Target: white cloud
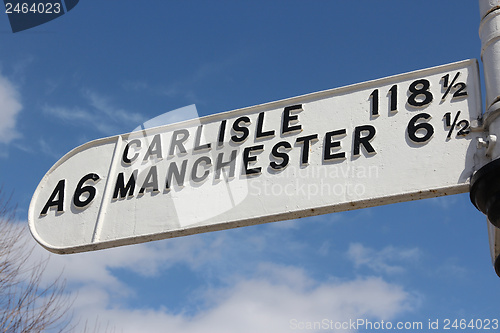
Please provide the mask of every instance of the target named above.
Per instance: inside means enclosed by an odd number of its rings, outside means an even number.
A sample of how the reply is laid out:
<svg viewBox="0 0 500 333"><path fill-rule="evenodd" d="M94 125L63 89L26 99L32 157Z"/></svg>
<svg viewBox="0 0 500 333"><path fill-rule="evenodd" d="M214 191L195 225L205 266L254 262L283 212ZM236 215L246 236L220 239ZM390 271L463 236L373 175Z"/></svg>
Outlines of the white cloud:
<svg viewBox="0 0 500 333"><path fill-rule="evenodd" d="M414 261L418 260L421 254L420 250L418 248L406 249L397 248L392 246L388 246L379 251L366 247L359 243L351 243L347 252L348 259L351 259L356 267L366 266L377 272L392 273L400 273L405 270L401 264L410 261Z"/></svg>
<svg viewBox="0 0 500 333"><path fill-rule="evenodd" d="M68 291L77 294L73 309L82 326L86 323L92 328L96 320L103 329L108 326L124 333L149 332L270 332L275 333L296 331L290 326L299 321L313 322L325 319L336 321L363 318L374 320L392 320L419 306L419 297L399 285L390 283L379 277L366 277L349 280L331 276L325 280L318 280L301 267L277 264L264 259L245 260L243 251L268 253L269 249L276 246L276 239L267 232L259 237L248 229L244 233L238 230L179 238L100 251L70 255L51 255L44 280L47 285L62 272L67 282ZM141 296L139 290L121 278L124 272L141 276L147 285L150 276L169 276L169 268L177 264L186 265L194 276L202 271L203 276L216 273L215 279L218 283L204 283L184 295L195 302L192 310L184 312L164 306L133 308L134 300ZM295 248L296 244L287 242L282 230L269 227L268 232L280 235L282 249ZM165 277L165 288L157 291L169 299L168 289L182 287L175 285L175 280ZM49 253L36 244L33 260L38 261ZM378 251L381 258L391 257L394 249ZM404 249L402 257L414 257L413 251ZM356 253L357 244L351 244L350 251ZM361 252L371 250L361 246ZM185 300L179 299L177 303L184 304ZM224 270L222 266L233 267ZM35 241L30 237L32 246Z"/></svg>
<svg viewBox="0 0 500 333"><path fill-rule="evenodd" d="M117 268L138 273L146 276L157 273L160 268L178 263L186 263L192 267L215 260L211 256L219 256L218 247L225 241L218 237L210 238L210 242L203 242L200 237L187 237L177 241L159 242L67 256L51 255L46 277L47 283L59 275L63 267L69 290L79 294L74 304L75 317L80 318L83 326L87 319L91 324L98 319L101 326L109 325L124 333L147 332L290 332L293 321L318 321L324 319L338 321L361 318L370 318L374 320L390 320L414 308L418 302L415 296L400 286L389 283L380 278L371 277L343 280L333 277L327 281L320 281L309 276L303 268L276 264L268 262L257 264L253 274L242 275L233 273L230 279L226 279L222 287L202 288L194 291L199 309L194 313L176 313L167 307L153 308L129 308L123 305L126 300L137 295L133 285L128 285L112 270ZM47 253L37 245L36 252L43 256ZM240 261L239 265L249 264ZM228 258L215 258L224 260Z"/></svg>
<svg viewBox="0 0 500 333"><path fill-rule="evenodd" d="M0 75L0 143L7 144L13 140L21 136L19 132L17 131L16 126L17 117L22 108L19 93L8 79Z"/></svg>
<svg viewBox="0 0 500 333"><path fill-rule="evenodd" d="M414 296L399 286L388 283L379 278L372 277L348 281L318 282L310 277L300 268L267 264L260 267L258 277L240 279L230 286L206 290L200 297L200 303L208 305L193 315L183 313L175 314L165 307L157 309L127 309L114 302L106 290L87 286L81 293L84 297L78 298L75 305L80 315L90 319L96 312L118 330L126 333L145 332L271 332L276 333L293 331L291 326L296 321L320 321L324 319L336 321L345 321L350 319L367 318L374 320L390 320L401 314L411 310L416 302Z"/></svg>

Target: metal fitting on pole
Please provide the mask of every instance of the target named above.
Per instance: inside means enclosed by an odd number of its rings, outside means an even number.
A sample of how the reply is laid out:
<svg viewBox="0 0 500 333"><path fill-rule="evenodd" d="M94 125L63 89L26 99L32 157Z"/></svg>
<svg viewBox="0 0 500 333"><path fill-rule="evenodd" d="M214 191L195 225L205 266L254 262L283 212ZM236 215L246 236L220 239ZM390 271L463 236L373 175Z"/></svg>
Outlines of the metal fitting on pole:
<svg viewBox="0 0 500 333"><path fill-rule="evenodd" d="M479 159L482 167L471 177L470 197L473 204L481 211L487 215L490 250L495 271L500 278L500 158L500 145L496 144L496 138L500 136L500 0L479 0L480 15L481 19L479 31L481 42L481 59L483 63L486 93L486 111L483 118L483 129L487 131L488 139L478 143L478 147L486 148L486 152Z"/></svg>

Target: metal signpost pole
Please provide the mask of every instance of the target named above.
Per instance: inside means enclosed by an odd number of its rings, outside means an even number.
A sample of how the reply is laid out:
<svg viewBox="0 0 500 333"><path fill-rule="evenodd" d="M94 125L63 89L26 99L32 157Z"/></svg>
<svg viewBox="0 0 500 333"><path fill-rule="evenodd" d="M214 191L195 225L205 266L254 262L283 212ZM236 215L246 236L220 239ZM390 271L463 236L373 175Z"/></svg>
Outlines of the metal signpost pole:
<svg viewBox="0 0 500 333"><path fill-rule="evenodd" d="M482 146L486 148L484 156L478 156L482 167L474 175L471 180L471 200L476 207L488 216L488 228L490 248L496 273L500 276L500 158L500 145L496 143L500 136L500 8L500 0L479 0L480 13L481 17L479 32L481 43L481 58L483 63L486 93L486 111L483 118L483 128L488 135L487 139L478 141L478 148Z"/></svg>

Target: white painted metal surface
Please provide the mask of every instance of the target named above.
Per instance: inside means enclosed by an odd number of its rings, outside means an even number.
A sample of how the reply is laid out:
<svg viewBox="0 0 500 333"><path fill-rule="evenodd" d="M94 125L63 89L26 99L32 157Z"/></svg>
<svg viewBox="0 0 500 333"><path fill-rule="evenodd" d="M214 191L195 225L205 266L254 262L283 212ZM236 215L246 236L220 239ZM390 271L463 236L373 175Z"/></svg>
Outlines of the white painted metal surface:
<svg viewBox="0 0 500 333"><path fill-rule="evenodd" d="M477 60L460 62L219 114L180 123L89 142L68 153L49 170L34 193L29 211L29 224L33 235L38 242L51 251L59 253L73 253L185 235L347 210L468 191L469 178L475 169L474 158L478 133L471 130L470 125L481 116L481 109Z"/></svg>

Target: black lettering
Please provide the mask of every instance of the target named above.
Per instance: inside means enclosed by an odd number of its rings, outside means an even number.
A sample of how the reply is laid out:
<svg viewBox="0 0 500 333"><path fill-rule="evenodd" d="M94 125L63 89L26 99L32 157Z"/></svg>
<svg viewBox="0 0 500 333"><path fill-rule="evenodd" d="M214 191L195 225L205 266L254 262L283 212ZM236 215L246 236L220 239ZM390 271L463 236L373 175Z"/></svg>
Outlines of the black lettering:
<svg viewBox="0 0 500 333"><path fill-rule="evenodd" d="M211 160L208 156L203 156L199 158L194 162L192 170L191 175L192 180L196 182L201 182L205 180L208 176L209 174L209 170L205 170L205 171L201 177L197 177L197 170L199 165L203 162L205 162L205 167L210 166L211 164Z"/></svg>
<svg viewBox="0 0 500 333"><path fill-rule="evenodd" d="M47 202L43 208L40 214L41 215L46 215L50 207L55 206L57 207L57 212L60 213L64 212L64 201L65 183L65 179L63 179L58 182Z"/></svg>
<svg viewBox="0 0 500 333"><path fill-rule="evenodd" d="M125 196L129 196L129 197L134 195L135 186L138 172L138 170L134 170L128 181L126 185L125 184L124 177L124 173L120 172L117 177L117 180L115 186L113 195L113 199L119 199L127 197Z"/></svg>
<svg viewBox="0 0 500 333"><path fill-rule="evenodd" d="M122 157L122 161L127 164L130 164L138 157L139 153L135 153L133 157L132 158L128 158L128 154L130 147L131 146L135 144L137 148L140 148L141 146L141 141L138 139L134 139L127 143L126 148L125 146L124 152Z"/></svg>
<svg viewBox="0 0 500 333"><path fill-rule="evenodd" d="M148 149L143 159L143 161L147 161L150 157L156 155L157 158L160 159L162 158L162 151L160 134L156 134L148 148Z"/></svg>
<svg viewBox="0 0 500 333"><path fill-rule="evenodd" d="M323 160L326 161L334 159L340 159L345 158L345 152L332 153L330 149L335 148L337 149L341 147L341 145L340 141L332 141L332 138L336 136L342 136L346 135L346 129L342 129L334 131L328 132L325 134L324 155Z"/></svg>
<svg viewBox="0 0 500 333"><path fill-rule="evenodd" d="M272 151L272 155L276 158L282 159L282 162L279 164L275 162L274 161L270 162L270 167L275 170L279 170L284 168L288 165L289 161L289 155L285 152L280 152L279 149L282 148L286 148L284 149L289 150L292 148L290 143L286 141L280 141L282 142L278 142L273 148Z"/></svg>
<svg viewBox="0 0 500 333"><path fill-rule="evenodd" d="M175 147L177 147L179 151L180 154L185 154L187 153L185 148L183 144L188 138L189 136L189 131L185 129L179 129L181 130L177 130L172 134L172 138L170 147L169 152L169 156L173 156L175 152ZM181 136L179 139L179 135Z"/></svg>
<svg viewBox="0 0 500 333"><path fill-rule="evenodd" d="M263 132L264 112L260 112L258 116L256 132L256 139L267 137L271 137L275 135L275 131L274 130L270 130L265 132Z"/></svg>
<svg viewBox="0 0 500 333"><path fill-rule="evenodd" d="M370 125L364 125L355 127L354 137L353 155L356 156L360 154L360 147L362 144L367 153L372 154L376 152L370 142L376 134L376 130L374 126ZM361 137L361 132L369 132L366 136Z"/></svg>
<svg viewBox="0 0 500 333"><path fill-rule="evenodd" d="M295 143L302 143L302 148L301 163L304 164L308 164L309 162L309 157L310 145L312 141L317 141L318 139L318 134L313 134L306 136L297 138Z"/></svg>
<svg viewBox="0 0 500 333"><path fill-rule="evenodd" d="M239 118L233 123L233 125L232 129L237 133L242 133L242 135L241 136L233 135L231 138L233 142L239 143L245 141L249 135L249 130L248 128L244 126L240 126L241 121L247 125L250 124L250 120L248 116L244 116Z"/></svg>
<svg viewBox="0 0 500 333"><path fill-rule="evenodd" d="M158 185L157 166L151 166L141 188L139 192L139 194L143 194L147 188L152 188L152 192L159 192Z"/></svg>
<svg viewBox="0 0 500 333"><path fill-rule="evenodd" d="M180 172L179 170L176 163L175 162L171 162L168 169L167 173L166 182L166 189L169 190L171 186L172 182L172 176L174 176L176 180L177 185L181 187L183 187L187 166L187 160L182 161L181 170Z"/></svg>
<svg viewBox="0 0 500 333"><path fill-rule="evenodd" d="M294 111L298 112L303 111L302 106L302 104L296 104L298 105L289 106L284 108L284 110L282 120L282 134L285 134L291 132L299 131L302 129L300 125L290 125L290 122L298 122L298 115L291 115L291 112Z"/></svg>
<svg viewBox="0 0 500 333"><path fill-rule="evenodd" d="M253 168L249 169L249 163L252 162L253 163L257 161L257 157L255 156L250 156L250 153L254 151L261 151L264 149L264 145L258 145L256 146L247 147L244 149L243 160L244 170L246 175L258 174L261 173L261 167Z"/></svg>
<svg viewBox="0 0 500 333"><path fill-rule="evenodd" d="M79 183L78 183L73 196L73 203L75 207L82 208L90 204L95 197L96 193L96 188L90 185L83 186L87 181L91 180L96 183L101 178L97 174L93 173L89 173L80 179ZM83 193L88 193L88 195L84 196L84 200L79 200Z"/></svg>
<svg viewBox="0 0 500 333"><path fill-rule="evenodd" d="M221 123L219 132L218 141L218 145L219 147L223 146L224 139L226 126L227 120L223 120Z"/></svg>
<svg viewBox="0 0 500 333"><path fill-rule="evenodd" d="M408 124L407 128L407 132L409 139L415 143L424 143L431 139L434 133L434 128L430 123L426 122L421 122L417 123L420 119L428 120L432 118L428 113L419 113L412 118ZM449 111L446 115L448 124L450 124L451 120L451 114ZM447 138L451 138L451 132L449 132ZM457 111L457 118L460 112L461 111ZM419 132L419 136L416 136L417 132ZM456 134L459 135L461 131ZM459 126L460 122L456 125Z"/></svg>
<svg viewBox="0 0 500 333"><path fill-rule="evenodd" d="M233 178L235 173L235 165L237 153L237 150L233 150L229 159L229 161L225 162L223 162L223 157L224 153L219 153L217 157L215 174L215 178L216 180L220 179L221 169L227 166L231 167L230 168L229 173L229 177L227 178Z"/></svg>
<svg viewBox="0 0 500 333"><path fill-rule="evenodd" d="M208 143L202 145L200 144L201 140L202 129L203 125L199 125L196 133L195 142L194 151L198 151L208 149L208 151L211 147L211 145L212 144Z"/></svg>

